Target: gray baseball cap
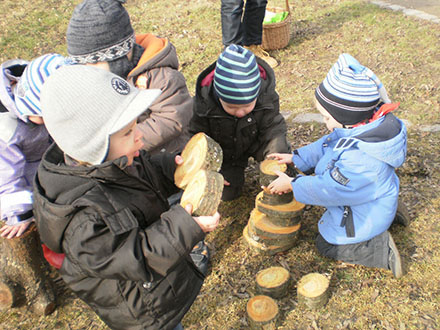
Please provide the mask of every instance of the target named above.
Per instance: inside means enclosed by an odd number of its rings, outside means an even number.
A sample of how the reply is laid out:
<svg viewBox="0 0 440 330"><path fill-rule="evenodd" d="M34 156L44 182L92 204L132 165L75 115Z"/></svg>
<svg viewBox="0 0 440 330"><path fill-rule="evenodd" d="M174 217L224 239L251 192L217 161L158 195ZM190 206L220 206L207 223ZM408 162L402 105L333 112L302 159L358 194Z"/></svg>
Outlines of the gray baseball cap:
<svg viewBox="0 0 440 330"><path fill-rule="evenodd" d="M110 135L122 129L145 111L162 92L158 89L150 89L142 90L136 88L120 77L112 73L102 69L81 65L70 65L58 69L44 84L41 97L43 119L50 135L61 149L68 155L76 160L96 165L104 161L108 152Z"/></svg>

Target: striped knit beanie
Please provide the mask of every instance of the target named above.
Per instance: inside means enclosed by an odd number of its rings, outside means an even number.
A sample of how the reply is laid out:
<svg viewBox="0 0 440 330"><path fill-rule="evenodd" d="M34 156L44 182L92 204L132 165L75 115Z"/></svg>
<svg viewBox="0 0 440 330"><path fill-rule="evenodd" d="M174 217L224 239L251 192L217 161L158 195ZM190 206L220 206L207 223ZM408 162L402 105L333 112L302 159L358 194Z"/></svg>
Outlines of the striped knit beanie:
<svg viewBox="0 0 440 330"><path fill-rule="evenodd" d="M134 31L131 24L129 15L122 4L127 0L85 0L75 8L67 29L67 50L72 62L81 64L101 62L114 60L124 56L131 50L135 42Z"/></svg>
<svg viewBox="0 0 440 330"><path fill-rule="evenodd" d="M236 104L246 104L250 103L256 99L258 95L261 82L260 74L256 59L253 53L243 47L236 45L229 45L222 53L217 60L214 77L214 89L220 99L227 103Z"/></svg>
<svg viewBox="0 0 440 330"><path fill-rule="evenodd" d="M35 59L28 64L23 73L17 85L17 87L14 91L15 104L18 113L17 114L22 120L27 121L27 116L42 116L42 111L40 98L43 85L50 75L54 73L57 69L66 64L65 58L58 54L46 54Z"/></svg>
<svg viewBox="0 0 440 330"><path fill-rule="evenodd" d="M330 70L325 79L317 88L315 92L315 96L318 101L330 114L335 120L344 125L353 125L371 117L375 111L380 102L391 103L384 87L380 81L372 71L362 65L354 58L348 54L341 54L336 62Z"/></svg>

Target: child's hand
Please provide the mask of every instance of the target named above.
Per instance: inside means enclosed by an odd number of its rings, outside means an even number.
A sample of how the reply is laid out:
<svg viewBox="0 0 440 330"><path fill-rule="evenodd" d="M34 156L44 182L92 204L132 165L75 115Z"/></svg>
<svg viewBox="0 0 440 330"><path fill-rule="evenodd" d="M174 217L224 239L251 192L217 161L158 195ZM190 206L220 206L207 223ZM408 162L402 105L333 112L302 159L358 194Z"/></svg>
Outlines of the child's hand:
<svg viewBox="0 0 440 330"><path fill-rule="evenodd" d="M292 154L286 153L272 153L267 156L267 158L271 159L275 159L279 161L277 162L280 164L288 164L293 163L292 160Z"/></svg>
<svg viewBox="0 0 440 330"><path fill-rule="evenodd" d="M224 178L224 185L226 186L230 186L230 183L226 180Z"/></svg>
<svg viewBox="0 0 440 330"><path fill-rule="evenodd" d="M215 230L219 223L220 218L220 214L217 212L212 216L207 216L193 217L193 219L197 222L200 227L205 233L208 232Z"/></svg>
<svg viewBox="0 0 440 330"><path fill-rule="evenodd" d="M181 165L183 163L183 159L180 155L176 155L175 157L175 161L176 165Z"/></svg>
<svg viewBox="0 0 440 330"><path fill-rule="evenodd" d="M1 228L0 229L0 236L9 239L16 237L20 237L26 230L29 226L33 220L34 219L30 219L28 220L22 221L15 225L5 225Z"/></svg>
<svg viewBox="0 0 440 330"><path fill-rule="evenodd" d="M273 181L267 187L273 195L275 193L281 194L286 193L292 191L292 189L291 182L293 178L290 177L286 174L280 171L275 171L275 172L278 176L278 178Z"/></svg>

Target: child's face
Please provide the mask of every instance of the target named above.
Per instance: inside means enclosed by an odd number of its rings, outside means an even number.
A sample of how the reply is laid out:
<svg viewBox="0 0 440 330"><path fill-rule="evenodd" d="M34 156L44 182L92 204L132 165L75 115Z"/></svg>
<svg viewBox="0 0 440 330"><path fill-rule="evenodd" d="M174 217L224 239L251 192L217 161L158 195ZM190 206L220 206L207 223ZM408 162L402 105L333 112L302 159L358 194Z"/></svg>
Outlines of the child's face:
<svg viewBox="0 0 440 330"><path fill-rule="evenodd" d="M225 102L224 101L220 99L220 101L224 110L229 114L238 118L241 118L245 116L251 112L255 107L256 101L256 99L250 103L246 104L233 104Z"/></svg>
<svg viewBox="0 0 440 330"><path fill-rule="evenodd" d="M130 166L133 162L134 157L139 157L139 150L143 147L142 137L142 133L138 130L136 120L134 120L129 124L119 131L115 133L110 136L110 143L109 152L106 161L114 160L123 156L128 156L128 166Z"/></svg>
<svg viewBox="0 0 440 330"><path fill-rule="evenodd" d="M332 117L329 113L315 98L315 105L316 107L323 117L323 119L328 129L328 131L329 129L332 133L335 128L342 128L343 126Z"/></svg>

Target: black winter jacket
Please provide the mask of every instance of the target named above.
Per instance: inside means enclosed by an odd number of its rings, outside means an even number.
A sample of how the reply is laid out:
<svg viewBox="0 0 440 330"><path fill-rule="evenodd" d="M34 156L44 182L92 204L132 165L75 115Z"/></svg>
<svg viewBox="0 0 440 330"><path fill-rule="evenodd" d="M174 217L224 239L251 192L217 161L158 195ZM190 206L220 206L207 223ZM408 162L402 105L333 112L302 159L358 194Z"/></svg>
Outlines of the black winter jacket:
<svg viewBox="0 0 440 330"><path fill-rule="evenodd" d="M172 180L175 168L174 157L169 154L150 157L144 150L131 167L126 167L127 157L122 157L114 161L91 167L65 165L63 152L56 145L52 145L43 157L34 184L34 207L37 225L43 243L56 252L65 252L65 257L60 272L67 285L98 314L107 325L114 329L173 329L180 321L195 299L203 282L203 276L192 263L189 253L197 242L203 239L205 235L193 218L180 206L169 207L166 197L176 190Z"/></svg>
<svg viewBox="0 0 440 330"><path fill-rule="evenodd" d="M212 83L216 62L213 63L199 75L197 79L193 115L190 124L190 133L194 134L202 131L219 143L223 150L223 168L233 166L246 167L250 156L259 161L263 160L267 154L275 152L286 153L291 151L286 139L286 124L284 118L279 112L279 97L275 90L275 75L273 69L262 60L257 57L261 78L261 87L254 110L242 118L238 118L229 114L224 111L214 90Z"/></svg>

